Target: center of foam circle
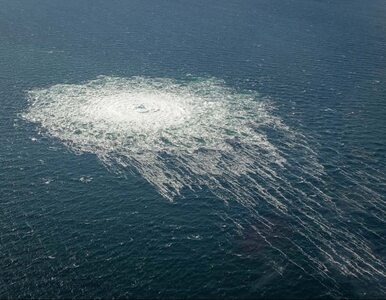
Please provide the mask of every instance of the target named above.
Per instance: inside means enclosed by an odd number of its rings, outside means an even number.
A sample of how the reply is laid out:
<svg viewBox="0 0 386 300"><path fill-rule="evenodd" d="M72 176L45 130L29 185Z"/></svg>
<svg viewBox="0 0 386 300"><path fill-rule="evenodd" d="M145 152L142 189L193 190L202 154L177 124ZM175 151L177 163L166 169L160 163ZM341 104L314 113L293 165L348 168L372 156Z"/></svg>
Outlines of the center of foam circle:
<svg viewBox="0 0 386 300"><path fill-rule="evenodd" d="M131 129L135 130L139 130L147 132L170 128L184 123L193 112L193 108L189 103L189 99L178 99L178 96L167 93L125 92L100 97L97 101L93 101L82 108L94 121L102 120L109 123L118 125L129 124Z"/></svg>

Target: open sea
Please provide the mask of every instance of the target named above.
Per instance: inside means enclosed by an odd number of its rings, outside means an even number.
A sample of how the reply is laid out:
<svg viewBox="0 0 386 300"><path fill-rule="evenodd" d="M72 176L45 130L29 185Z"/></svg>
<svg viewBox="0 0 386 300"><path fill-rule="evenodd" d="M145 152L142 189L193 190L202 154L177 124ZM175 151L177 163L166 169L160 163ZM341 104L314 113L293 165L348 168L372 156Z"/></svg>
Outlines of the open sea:
<svg viewBox="0 0 386 300"><path fill-rule="evenodd" d="M132 0L128 1L76 0L0 0L0 298L58 298L277 299L341 298L365 299L386 298L386 2L382 0L194 0Z"/></svg>

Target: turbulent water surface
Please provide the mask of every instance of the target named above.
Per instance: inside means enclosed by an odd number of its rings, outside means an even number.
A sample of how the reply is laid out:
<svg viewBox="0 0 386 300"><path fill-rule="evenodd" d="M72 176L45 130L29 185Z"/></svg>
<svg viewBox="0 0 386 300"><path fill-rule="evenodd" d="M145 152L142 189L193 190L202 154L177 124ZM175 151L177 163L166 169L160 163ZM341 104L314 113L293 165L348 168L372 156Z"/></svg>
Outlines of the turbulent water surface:
<svg viewBox="0 0 386 300"><path fill-rule="evenodd" d="M365 7L358 1L337 4L302 1L249 1L245 3L190 3L189 14L182 4L140 2L107 4L103 2L71 1L67 3L37 1L36 6L22 1L4 4L0 51L3 56L0 89L3 106L0 142L6 147L0 153L1 172L0 297L184 297L301 298L328 297L381 298L386 295L386 187L385 56L385 24L381 16L386 8L380 0Z"/></svg>

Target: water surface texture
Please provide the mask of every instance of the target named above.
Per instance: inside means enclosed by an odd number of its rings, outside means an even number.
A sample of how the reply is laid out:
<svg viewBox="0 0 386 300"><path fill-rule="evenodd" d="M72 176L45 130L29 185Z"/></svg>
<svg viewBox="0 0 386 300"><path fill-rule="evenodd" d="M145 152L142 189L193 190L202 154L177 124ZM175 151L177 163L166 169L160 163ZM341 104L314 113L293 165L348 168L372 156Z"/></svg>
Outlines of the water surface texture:
<svg viewBox="0 0 386 300"><path fill-rule="evenodd" d="M385 1L262 1L52 1L0 0L0 208L0 297L90 298L94 297L177 298L385 298L386 292L386 7Z"/></svg>

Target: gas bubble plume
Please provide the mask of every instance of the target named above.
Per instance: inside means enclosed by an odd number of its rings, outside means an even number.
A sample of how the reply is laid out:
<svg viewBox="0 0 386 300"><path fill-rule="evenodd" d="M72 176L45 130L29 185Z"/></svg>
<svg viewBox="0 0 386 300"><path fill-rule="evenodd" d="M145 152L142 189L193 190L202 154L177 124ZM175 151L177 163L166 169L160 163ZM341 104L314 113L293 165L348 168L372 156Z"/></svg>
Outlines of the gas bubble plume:
<svg viewBox="0 0 386 300"><path fill-rule="evenodd" d="M386 270L384 261L373 253L363 233L367 230L364 224L351 224L356 230L344 225L352 217L336 205L326 187L324 168L318 161L318 156L304 135L288 127L274 112L272 102L262 98L254 91L241 91L228 87L222 80L193 78L182 80L143 77L123 78L102 76L94 80L80 84L59 84L48 88L31 90L28 94L30 107L21 115L24 119L37 124L50 136L57 138L73 151L94 153L106 166L117 172L124 173L135 170L165 198L171 201L183 196L185 191L206 189L226 202L235 201L251 214L250 226L267 246L291 263L322 283L333 282L332 270L337 270L341 275L368 279L381 286L385 279ZM386 205L382 197L373 191L374 201L361 203L363 208L373 205L374 217L380 222L385 222ZM275 230L275 220L280 220L288 228L286 233ZM355 203L342 197L348 207L358 207ZM241 227L243 222L233 218L234 223ZM359 193L368 193L364 187Z"/></svg>

